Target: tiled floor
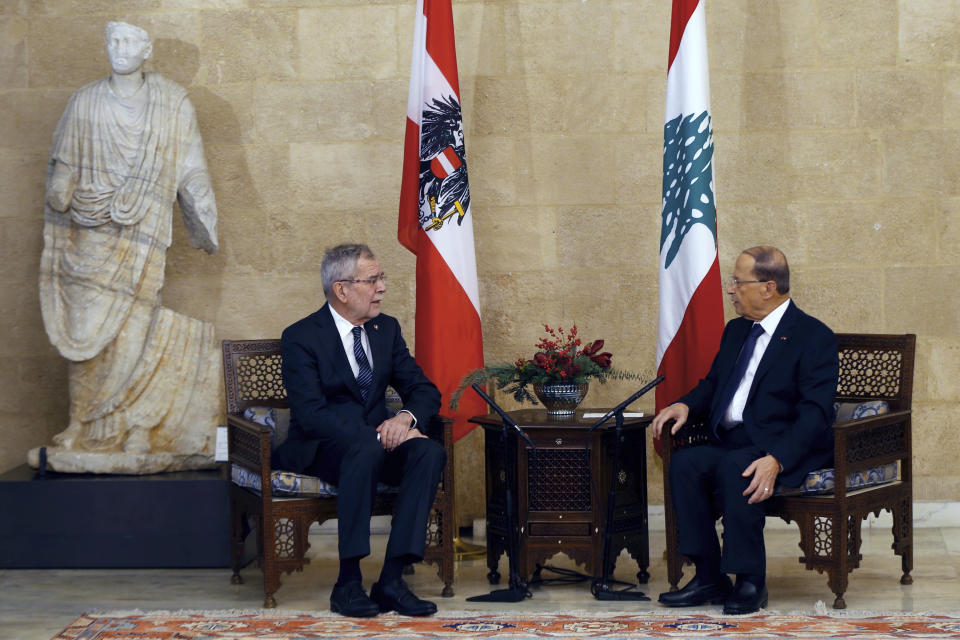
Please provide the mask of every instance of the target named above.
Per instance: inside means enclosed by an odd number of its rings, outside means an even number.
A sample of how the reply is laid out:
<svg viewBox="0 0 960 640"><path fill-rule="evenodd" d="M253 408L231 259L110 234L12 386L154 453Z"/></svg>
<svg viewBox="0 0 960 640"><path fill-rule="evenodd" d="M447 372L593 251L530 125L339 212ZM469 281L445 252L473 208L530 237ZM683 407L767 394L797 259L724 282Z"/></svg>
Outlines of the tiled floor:
<svg viewBox="0 0 960 640"><path fill-rule="evenodd" d="M262 579L254 566L244 570L245 585L231 585L229 569L179 570L0 570L0 638L7 640L47 640L85 611L132 609L152 610L203 609L257 609L263 604ZM914 585L900 586L900 560L890 551L890 530L863 526L863 559L861 567L852 573L846 599L850 611L960 612L960 529L927 527L915 529L915 552ZM651 531L651 581L641 589L654 597L654 602L597 602L590 594L588 584L536 588L531 599L515 604L486 605L466 602L464 598L489 591L484 558L458 562L454 598L439 598L441 586L432 567L420 567L408 580L416 593L437 602L441 611L503 611L547 612L568 611L664 611L655 602L656 595L666 588L662 531ZM826 585L826 576L807 571L797 562L799 535L793 530L769 530L767 536L770 609L782 612L813 610L818 600L832 605L833 597ZM279 608L298 611L327 610L330 586L336 575L336 545L334 535L311 535L311 563L303 572L284 577L277 599ZM374 555L363 563L366 587L375 579L386 538L379 534L374 541ZM618 562L616 577L627 581L635 578L636 564L624 554ZM552 565L576 568L565 556L555 556ZM501 559L500 573L507 574L506 558Z"/></svg>

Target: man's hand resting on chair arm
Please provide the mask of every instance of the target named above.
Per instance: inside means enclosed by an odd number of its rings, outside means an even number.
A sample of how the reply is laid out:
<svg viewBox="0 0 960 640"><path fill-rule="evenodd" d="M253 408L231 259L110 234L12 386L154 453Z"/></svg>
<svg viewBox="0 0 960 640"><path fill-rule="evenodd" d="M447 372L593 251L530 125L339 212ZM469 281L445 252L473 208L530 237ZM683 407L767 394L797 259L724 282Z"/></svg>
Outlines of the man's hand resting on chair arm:
<svg viewBox="0 0 960 640"><path fill-rule="evenodd" d="M675 403L666 407L657 414L652 423L652 433L654 439L659 439L665 423L672 419L675 420L670 432L671 435L676 433L687 421L689 414L689 407L683 403Z"/></svg>

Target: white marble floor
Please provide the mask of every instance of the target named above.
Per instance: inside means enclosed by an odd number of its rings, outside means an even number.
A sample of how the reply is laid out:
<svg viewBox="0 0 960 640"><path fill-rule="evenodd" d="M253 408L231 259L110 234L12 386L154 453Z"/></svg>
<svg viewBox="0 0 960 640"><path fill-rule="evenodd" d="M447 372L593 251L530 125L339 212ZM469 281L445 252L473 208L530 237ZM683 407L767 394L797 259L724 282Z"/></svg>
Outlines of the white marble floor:
<svg viewBox="0 0 960 640"><path fill-rule="evenodd" d="M120 610L257 609L263 604L262 579L253 565L244 570L245 585L230 585L230 569L174 570L0 570L0 638L7 640L48 640L83 612ZM960 528L927 527L915 529L914 585L900 586L900 560L889 550L892 539L888 528L863 526L863 562L851 575L847 596L848 612L865 611L908 612L936 611L946 613L960 613ZM663 531L651 531L651 581L641 589L653 597L653 602L612 603L593 600L587 584L535 588L531 599L515 604L488 605L466 602L465 597L489 592L484 558L458 562L454 598L439 598L441 585L432 566L422 566L407 580L417 594L437 602L441 611L516 611L531 612L588 611L666 612L654 602L658 593L666 589ZM805 570L797 561L799 535L793 530L771 529L767 531L769 608L780 612L813 611L819 600L831 605L833 597L826 585L826 576ZM310 563L303 572L285 576L277 596L278 608L295 611L327 611L330 586L336 575L336 537L320 533L311 537ZM385 535L374 536L374 555L362 563L367 588L376 577L385 544ZM624 554L618 561L616 577L625 580L635 579L636 564ZM567 568L577 568L566 556L558 555L550 563ZM507 565L503 557L499 570L506 576Z"/></svg>

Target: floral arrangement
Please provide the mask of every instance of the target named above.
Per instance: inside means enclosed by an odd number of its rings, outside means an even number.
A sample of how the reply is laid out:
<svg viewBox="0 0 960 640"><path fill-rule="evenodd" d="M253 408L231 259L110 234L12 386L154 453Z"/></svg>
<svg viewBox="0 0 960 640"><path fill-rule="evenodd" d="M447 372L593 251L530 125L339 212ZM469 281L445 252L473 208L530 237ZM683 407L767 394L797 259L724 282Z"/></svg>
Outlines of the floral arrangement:
<svg viewBox="0 0 960 640"><path fill-rule="evenodd" d="M483 384L492 378L497 388L511 394L519 402L538 403L528 386L536 384L582 384L594 379L604 384L608 379L624 379L642 380L645 376L612 368L612 353L601 350L605 341L599 338L584 346L575 323L568 331L562 328L555 329L545 324L544 329L547 334L536 343L536 352L531 359L519 358L511 364L497 363L473 371L467 374L451 398L450 407L456 409L464 389L475 383Z"/></svg>

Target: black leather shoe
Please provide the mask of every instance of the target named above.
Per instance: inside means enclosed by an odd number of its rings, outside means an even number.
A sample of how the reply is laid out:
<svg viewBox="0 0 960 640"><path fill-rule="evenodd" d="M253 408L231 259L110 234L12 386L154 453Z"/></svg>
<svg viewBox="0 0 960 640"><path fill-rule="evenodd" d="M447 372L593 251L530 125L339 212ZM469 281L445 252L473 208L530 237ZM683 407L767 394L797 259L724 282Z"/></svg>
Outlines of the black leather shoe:
<svg viewBox="0 0 960 640"><path fill-rule="evenodd" d="M364 590L360 581L352 581L342 585L334 586L330 599L330 608L333 612L352 617L369 617L377 615L380 610L379 606L369 598Z"/></svg>
<svg viewBox="0 0 960 640"><path fill-rule="evenodd" d="M379 612L395 611L401 615L412 616L428 616L434 614L437 610L437 606L433 603L419 598L412 593L402 578L386 584L376 583L371 587L371 598L379 607Z"/></svg>
<svg viewBox="0 0 960 640"><path fill-rule="evenodd" d="M713 604L722 604L732 589L732 583L727 575L721 574L715 583L704 584L698 576L694 576L682 589L674 592L664 592L659 595L658 600L661 604L670 607L680 607L697 606L709 602Z"/></svg>
<svg viewBox="0 0 960 640"><path fill-rule="evenodd" d="M759 588L751 582L739 579L733 589L724 602L723 613L727 615L742 615L756 612L761 608L766 608L768 601L768 592L765 584Z"/></svg>

